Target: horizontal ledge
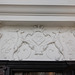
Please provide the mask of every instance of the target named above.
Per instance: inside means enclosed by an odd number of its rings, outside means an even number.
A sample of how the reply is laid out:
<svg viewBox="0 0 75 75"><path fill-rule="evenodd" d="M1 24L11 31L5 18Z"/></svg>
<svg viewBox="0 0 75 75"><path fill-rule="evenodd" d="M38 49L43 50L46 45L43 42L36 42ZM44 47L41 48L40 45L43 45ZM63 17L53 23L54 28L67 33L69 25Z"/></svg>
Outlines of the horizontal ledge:
<svg viewBox="0 0 75 75"><path fill-rule="evenodd" d="M30 14L26 13L28 14L22 13L0 13L1 17L2 15L5 16L75 16L75 14Z"/></svg>
<svg viewBox="0 0 75 75"><path fill-rule="evenodd" d="M10 4L23 5L75 5L75 0L0 0L0 4Z"/></svg>
<svg viewBox="0 0 75 75"><path fill-rule="evenodd" d="M64 5L66 6L62 5L0 5L0 13L3 14L1 13L8 14L6 13L10 14L8 13L18 14L18 13L22 15L23 14L75 14L75 4L74 6L72 5L73 6L68 5L70 6Z"/></svg>
<svg viewBox="0 0 75 75"><path fill-rule="evenodd" d="M75 16L0 16L0 21L75 21Z"/></svg>

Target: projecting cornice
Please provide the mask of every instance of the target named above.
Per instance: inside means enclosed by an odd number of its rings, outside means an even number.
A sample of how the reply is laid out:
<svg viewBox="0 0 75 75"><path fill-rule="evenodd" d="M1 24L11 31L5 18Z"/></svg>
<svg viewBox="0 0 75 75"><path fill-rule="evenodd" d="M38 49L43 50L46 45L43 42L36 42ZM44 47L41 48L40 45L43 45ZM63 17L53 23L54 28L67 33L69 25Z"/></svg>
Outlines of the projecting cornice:
<svg viewBox="0 0 75 75"><path fill-rule="evenodd" d="M0 15L15 15L19 16L17 15L22 16L34 16L32 15L37 16L52 16L50 15L55 16L57 15L58 17L58 15L63 16L68 15L66 16L71 15L69 16L74 15L75 15L75 6L71 5L0 5Z"/></svg>
<svg viewBox="0 0 75 75"><path fill-rule="evenodd" d="M20 1L16 0L15 0L10 1L12 0L8 1L10 0L3 1L5 0L0 0L0 21L75 21L75 2L74 0L72 1L68 0L70 1L65 0L67 1L63 0L52 0L54 1L48 0L40 0L42 1L38 0L39 1L35 0L26 0L28 1L22 0L24 1L18 0Z"/></svg>

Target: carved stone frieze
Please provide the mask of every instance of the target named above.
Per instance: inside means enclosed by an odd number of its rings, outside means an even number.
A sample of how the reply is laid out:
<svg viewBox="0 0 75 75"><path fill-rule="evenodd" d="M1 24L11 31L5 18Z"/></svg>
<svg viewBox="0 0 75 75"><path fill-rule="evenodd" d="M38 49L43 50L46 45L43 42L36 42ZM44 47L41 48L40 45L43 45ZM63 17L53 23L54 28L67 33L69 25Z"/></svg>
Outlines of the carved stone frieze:
<svg viewBox="0 0 75 75"><path fill-rule="evenodd" d="M53 27L41 25L34 25L32 26L22 26L24 27L18 26L3 26L0 31L0 39L1 37L0 42L0 59L16 60L36 60L34 59L39 60L70 60L68 59L73 60L75 59L75 53L74 55L75 49L75 45L74 47L75 41L75 34L74 36L75 32L74 27Z"/></svg>

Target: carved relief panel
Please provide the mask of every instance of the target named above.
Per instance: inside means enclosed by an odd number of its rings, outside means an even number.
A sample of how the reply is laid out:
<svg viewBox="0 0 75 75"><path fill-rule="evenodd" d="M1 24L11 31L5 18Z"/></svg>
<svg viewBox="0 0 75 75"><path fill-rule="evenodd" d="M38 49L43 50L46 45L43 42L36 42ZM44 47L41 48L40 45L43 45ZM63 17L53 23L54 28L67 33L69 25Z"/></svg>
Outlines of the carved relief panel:
<svg viewBox="0 0 75 75"><path fill-rule="evenodd" d="M51 60L49 61L54 60L74 60L75 58L75 53L74 55L75 49L75 45L74 47L75 41L75 27L53 27L41 25L34 25L32 26L4 26L0 28L0 59L13 60Z"/></svg>

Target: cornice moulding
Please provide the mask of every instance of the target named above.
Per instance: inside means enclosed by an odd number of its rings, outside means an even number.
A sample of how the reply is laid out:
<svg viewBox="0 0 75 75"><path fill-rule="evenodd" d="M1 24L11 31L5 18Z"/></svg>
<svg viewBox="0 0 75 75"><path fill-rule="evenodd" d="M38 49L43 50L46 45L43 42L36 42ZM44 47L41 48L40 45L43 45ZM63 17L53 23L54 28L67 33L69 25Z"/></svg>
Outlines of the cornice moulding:
<svg viewBox="0 0 75 75"><path fill-rule="evenodd" d="M0 21L75 21L75 6L73 5L17 5L15 4L13 5L9 4L11 5L7 4L0 4Z"/></svg>
<svg viewBox="0 0 75 75"><path fill-rule="evenodd" d="M75 5L75 0L0 0L0 4L7 4L10 5L8 4L14 5L12 4L21 5Z"/></svg>
<svg viewBox="0 0 75 75"><path fill-rule="evenodd" d="M75 16L0 16L0 21L75 21Z"/></svg>
<svg viewBox="0 0 75 75"><path fill-rule="evenodd" d="M42 14L46 15L57 14L55 15L62 14L73 14L74 16L75 12L75 6L69 5L0 5L0 14L4 14L3 15L5 14L5 16L8 12L8 14L17 15L15 14L23 15L27 15L29 14L38 15L36 14L40 15L38 14L42 15Z"/></svg>

